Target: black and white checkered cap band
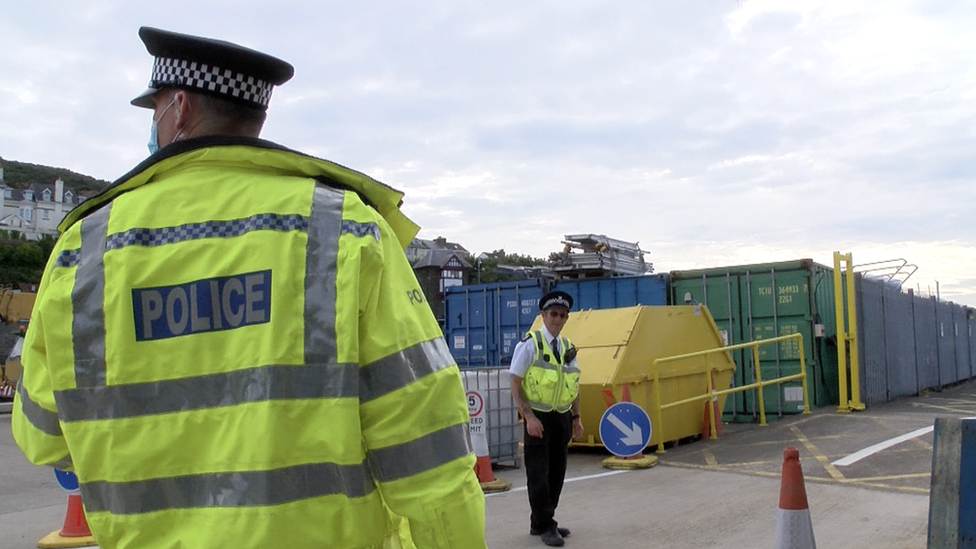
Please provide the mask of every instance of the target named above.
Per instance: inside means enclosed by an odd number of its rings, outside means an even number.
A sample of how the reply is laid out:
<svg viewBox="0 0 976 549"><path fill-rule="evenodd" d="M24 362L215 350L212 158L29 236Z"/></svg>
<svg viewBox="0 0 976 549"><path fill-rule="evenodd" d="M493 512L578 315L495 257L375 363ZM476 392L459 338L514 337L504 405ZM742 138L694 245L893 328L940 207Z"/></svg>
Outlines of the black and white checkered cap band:
<svg viewBox="0 0 976 549"><path fill-rule="evenodd" d="M568 309L570 308L570 304L564 297L560 296L554 296L543 303L542 311L552 306L562 306Z"/></svg>
<svg viewBox="0 0 976 549"><path fill-rule="evenodd" d="M257 78L210 65L180 59L156 57L149 87L154 88L177 85L183 87L200 89L235 98L267 108L270 101L273 85Z"/></svg>

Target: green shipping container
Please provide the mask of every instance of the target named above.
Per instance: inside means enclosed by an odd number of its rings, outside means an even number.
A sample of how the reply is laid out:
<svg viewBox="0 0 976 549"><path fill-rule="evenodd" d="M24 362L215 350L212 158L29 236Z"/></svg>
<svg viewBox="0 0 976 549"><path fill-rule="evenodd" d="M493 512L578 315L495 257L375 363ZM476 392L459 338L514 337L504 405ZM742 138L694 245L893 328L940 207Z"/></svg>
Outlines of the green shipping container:
<svg viewBox="0 0 976 549"><path fill-rule="evenodd" d="M671 272L671 300L675 305L693 301L707 305L727 344L731 345L796 333L801 333L809 386L811 407L834 405L838 403L837 355L832 268L804 259L795 261ZM760 373L764 380L800 373L800 350L796 341L785 341L775 345L764 345L759 347ZM765 387L763 395L767 416L800 413L802 409L802 386L798 380ZM732 394L726 401L723 416L725 421L753 421L759 414L756 389ZM731 385L742 386L755 382L752 350L746 349L733 352L736 366Z"/></svg>

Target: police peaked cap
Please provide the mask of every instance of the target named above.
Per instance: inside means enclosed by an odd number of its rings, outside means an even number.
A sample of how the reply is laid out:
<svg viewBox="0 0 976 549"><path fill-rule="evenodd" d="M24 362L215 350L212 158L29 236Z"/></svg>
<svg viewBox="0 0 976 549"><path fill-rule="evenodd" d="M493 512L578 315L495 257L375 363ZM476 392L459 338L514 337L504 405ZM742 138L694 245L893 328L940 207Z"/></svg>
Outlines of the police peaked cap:
<svg viewBox="0 0 976 549"><path fill-rule="evenodd" d="M204 93L262 110L267 110L273 86L283 84L293 76L295 70L291 64L269 55L228 42L166 31L149 27L140 27L139 34L149 53L155 57L152 74L148 89L131 101L131 105L147 108L155 108L151 96L163 88L176 87Z"/></svg>
<svg viewBox="0 0 976 549"><path fill-rule="evenodd" d="M566 308L567 310L572 308L573 304L573 298L568 293L556 290L546 294L539 300L539 309L543 311L552 306L561 306Z"/></svg>

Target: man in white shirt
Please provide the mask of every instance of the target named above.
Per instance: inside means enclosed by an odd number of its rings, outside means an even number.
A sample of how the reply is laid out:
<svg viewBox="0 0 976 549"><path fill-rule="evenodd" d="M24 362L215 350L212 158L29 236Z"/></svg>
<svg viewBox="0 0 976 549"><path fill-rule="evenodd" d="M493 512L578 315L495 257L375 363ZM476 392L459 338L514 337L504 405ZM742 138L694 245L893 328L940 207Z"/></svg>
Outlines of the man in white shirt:
<svg viewBox="0 0 976 549"><path fill-rule="evenodd" d="M543 324L541 329L528 333L515 347L510 368L512 394L524 419L524 458L527 481L527 490L531 509L530 534L542 536L542 541L548 546L562 546L570 531L557 525L554 516L564 481L570 439L579 437L583 431L579 410L579 369L575 358L576 350L567 337L560 337L560 333L568 318L574 299L563 291L554 291L543 296L539 303Z"/></svg>

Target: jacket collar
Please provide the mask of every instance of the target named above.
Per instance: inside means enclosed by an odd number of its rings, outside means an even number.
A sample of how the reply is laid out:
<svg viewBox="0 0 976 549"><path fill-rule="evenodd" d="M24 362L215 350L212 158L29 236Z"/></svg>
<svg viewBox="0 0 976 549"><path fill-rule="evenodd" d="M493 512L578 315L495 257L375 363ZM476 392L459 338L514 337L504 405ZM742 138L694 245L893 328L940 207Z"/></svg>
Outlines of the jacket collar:
<svg viewBox="0 0 976 549"><path fill-rule="evenodd" d="M224 155L240 159L242 146L248 148L247 161L260 168L323 180L328 183L357 192L382 215L394 230L402 247L406 247L420 229L398 209L404 194L364 174L332 162L292 150L272 142L257 138L233 136L206 136L180 141L169 145L147 158L100 193L84 201L71 211L59 224L58 231L63 232L86 216L123 194L152 181L153 177L185 162Z"/></svg>

